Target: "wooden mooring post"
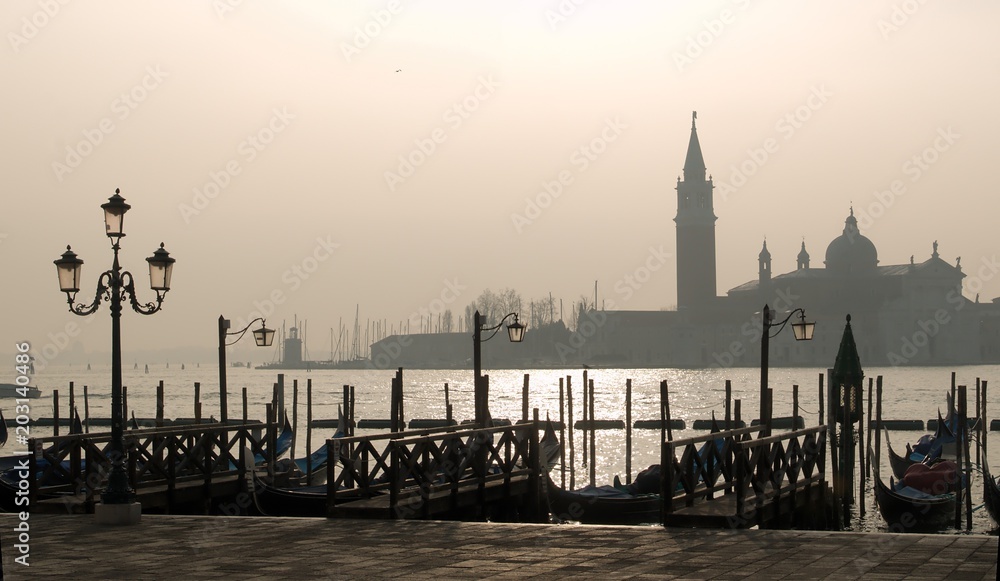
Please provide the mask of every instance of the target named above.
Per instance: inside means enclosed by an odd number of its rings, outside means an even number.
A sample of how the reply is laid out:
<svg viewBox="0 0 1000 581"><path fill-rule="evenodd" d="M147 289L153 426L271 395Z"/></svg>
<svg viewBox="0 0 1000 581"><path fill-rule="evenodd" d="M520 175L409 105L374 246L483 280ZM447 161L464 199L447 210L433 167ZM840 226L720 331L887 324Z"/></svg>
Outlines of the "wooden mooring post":
<svg viewBox="0 0 1000 581"><path fill-rule="evenodd" d="M625 462L626 484L631 484L632 460L632 381L630 377L626 381L626 394L625 398L626 418L626 449Z"/></svg>
<svg viewBox="0 0 1000 581"><path fill-rule="evenodd" d="M201 423L200 406L200 382L194 382L194 394L193 411L193 415L195 419L195 423Z"/></svg>
<svg viewBox="0 0 1000 581"><path fill-rule="evenodd" d="M59 411L59 393L58 389L54 389L52 393L53 419L53 436L59 436L59 426L60 420Z"/></svg>
<svg viewBox="0 0 1000 581"><path fill-rule="evenodd" d="M566 375L566 388L568 415L567 422L563 425L568 427L569 453L569 466L570 490L575 490L575 464L574 433L575 430L573 418L573 395L571 385L571 376Z"/></svg>
<svg viewBox="0 0 1000 581"><path fill-rule="evenodd" d="M561 488L566 489L566 446L565 401L564 380L561 376L559 379L559 418L560 426L559 430L560 450L560 460Z"/></svg>
<svg viewBox="0 0 1000 581"><path fill-rule="evenodd" d="M74 382L70 380L69 385L69 395L68 416L71 428L72 429L74 419L75 403L75 399Z"/></svg>
<svg viewBox="0 0 1000 581"><path fill-rule="evenodd" d="M159 428L163 427L164 421L164 383L161 379L157 384L156 397L156 409L155 413L156 421L156 427Z"/></svg>
<svg viewBox="0 0 1000 581"><path fill-rule="evenodd" d="M293 429L292 434L290 451L289 451L292 462L296 459L296 450L298 426L297 410L298 404L298 380L293 378L292 387L293 394L292 415L292 423ZM309 455L309 450L306 450L306 454Z"/></svg>
<svg viewBox="0 0 1000 581"><path fill-rule="evenodd" d="M872 398L874 378L869 377L868 386L868 390L867 423L862 425L866 428L867 436L866 441L870 444L872 441ZM865 463L865 474L870 480L871 474L871 466L872 460L869 453Z"/></svg>
<svg viewBox="0 0 1000 581"><path fill-rule="evenodd" d="M590 482L591 486L596 486L596 437L595 410L594 384L592 379L590 379L588 392L590 400L589 408L590 410L590 430L589 434L590 442Z"/></svg>
<svg viewBox="0 0 1000 581"><path fill-rule="evenodd" d="M732 384L730 379L725 379L725 410L724 429L727 431L733 428L731 411L732 388Z"/></svg>
<svg viewBox="0 0 1000 581"><path fill-rule="evenodd" d="M88 386L84 384L83 388L84 410L84 424L85 432L88 433L90 432L89 415L89 407Z"/></svg>
<svg viewBox="0 0 1000 581"><path fill-rule="evenodd" d="M660 384L661 404L661 444L665 435L666 440L673 440L672 433L668 381L663 379Z"/></svg>
<svg viewBox="0 0 1000 581"><path fill-rule="evenodd" d="M522 398L522 421L526 423L529 419L529 381L530 375L526 372L523 377Z"/></svg>
<svg viewBox="0 0 1000 581"><path fill-rule="evenodd" d="M589 417L588 408L589 404L587 371L586 368L583 372L582 391L582 418L585 426ZM588 434L584 430L582 445L583 458L582 461L584 466L586 466L589 459L588 448Z"/></svg>
<svg viewBox="0 0 1000 581"><path fill-rule="evenodd" d="M307 414L306 431L306 484L311 486L312 472L312 441L311 437L312 427L312 383L311 378L307 378L306 389Z"/></svg>

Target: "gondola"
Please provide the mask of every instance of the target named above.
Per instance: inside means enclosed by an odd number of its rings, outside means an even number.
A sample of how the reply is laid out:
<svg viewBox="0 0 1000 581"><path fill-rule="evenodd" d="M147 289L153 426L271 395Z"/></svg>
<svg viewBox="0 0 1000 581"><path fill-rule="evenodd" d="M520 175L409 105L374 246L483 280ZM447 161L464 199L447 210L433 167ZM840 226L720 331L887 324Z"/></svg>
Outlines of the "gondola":
<svg viewBox="0 0 1000 581"><path fill-rule="evenodd" d="M894 477L898 480L902 479L910 466L926 459L931 460L941 457L954 457L954 446L956 439L952 426L955 421L953 414L949 411L948 416L943 420L938 410L938 422L936 432L932 435L926 434L920 438L915 446L907 445L906 455L901 455L894 451L889 439L888 430L885 430L886 441L890 466Z"/></svg>
<svg viewBox="0 0 1000 581"><path fill-rule="evenodd" d="M267 483L253 470L253 488L252 493L255 499L257 508L262 515L271 516L294 517L321 517L326 515L327 491L327 485L306 486L291 488L274 486Z"/></svg>
<svg viewBox="0 0 1000 581"><path fill-rule="evenodd" d="M877 460L873 465L873 475L876 503L883 518L893 532L926 532L939 530L948 527L954 520L956 499L954 493L929 494L890 479L890 485L885 485L880 476ZM872 454L871 448L868 454Z"/></svg>
<svg viewBox="0 0 1000 581"><path fill-rule="evenodd" d="M982 457L983 486L984 504L990 516L996 525L1000 526L1000 486L991 474L989 468L985 453Z"/></svg>
<svg viewBox="0 0 1000 581"><path fill-rule="evenodd" d="M545 478L546 493L553 516L559 520L576 521L586 524L639 524L658 523L660 519L661 501L660 496L655 494L634 495L612 486L588 487L574 491L567 491L553 483L547 472Z"/></svg>

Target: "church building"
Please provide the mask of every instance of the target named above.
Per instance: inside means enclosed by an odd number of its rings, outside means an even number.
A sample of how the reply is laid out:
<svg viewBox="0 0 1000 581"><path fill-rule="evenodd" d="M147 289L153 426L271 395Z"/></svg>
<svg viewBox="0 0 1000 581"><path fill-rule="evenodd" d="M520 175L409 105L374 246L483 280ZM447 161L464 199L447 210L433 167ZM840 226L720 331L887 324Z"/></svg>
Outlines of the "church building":
<svg viewBox="0 0 1000 581"><path fill-rule="evenodd" d="M822 265L813 264L804 240L795 257L796 270L776 275L772 270L772 256L765 241L758 256L758 277L717 296L715 231L717 218L714 211L712 178L708 176L693 116L682 180L678 177L676 227L677 311L603 311L584 314L594 320L594 331L578 349L579 363L599 365L647 366L758 366L760 362L761 312L766 303L775 313L776 323L797 307L805 309L808 319L817 322L814 340L795 342L790 330L775 336L773 328L769 359L771 365L832 366L848 313L863 363L870 365L958 365L1000 361L1000 298L984 305L963 296L961 259L950 263L940 257L937 240L930 245L932 252L919 262L915 255L905 264L880 264L875 244L860 232L853 210L849 208L842 234L827 245Z"/></svg>

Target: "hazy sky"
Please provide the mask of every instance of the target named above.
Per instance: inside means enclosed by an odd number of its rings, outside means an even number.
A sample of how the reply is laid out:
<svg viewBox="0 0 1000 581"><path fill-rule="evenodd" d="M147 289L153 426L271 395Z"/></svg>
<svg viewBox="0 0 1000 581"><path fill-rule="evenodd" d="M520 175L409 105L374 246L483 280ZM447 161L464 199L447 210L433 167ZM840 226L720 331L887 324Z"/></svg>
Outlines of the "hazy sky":
<svg viewBox="0 0 1000 581"><path fill-rule="evenodd" d="M864 233L876 244L882 265L927 259L934 239L949 263L959 256L986 301L1000 294L1000 278L993 268L974 274L997 255L996 151L1000 151L1000 42L995 32L1000 6L992 2L853 1L836 3L523 1L519 2L266 2L262 1L65 3L46 0L3 2L4 189L0 241L3 353L16 341L30 340L36 353L69 329L83 350L107 351L110 341L108 309L84 319L68 314L52 263L69 243L85 262L81 298L91 301L99 272L111 267L100 207L118 186L130 205L121 261L138 278L141 301L151 300L145 259L162 241L178 262L163 312L147 318L126 310L123 321L125 350L216 345L216 317L245 319L274 297L281 299L268 323L308 318L310 354L319 359L329 352L329 329L360 316L394 323L448 301L457 314L485 288L514 287L526 300L551 294L566 307L600 283L601 295L625 310L662 309L676 304L674 186L683 164L694 109L707 167L716 180L718 293L756 277L759 245L766 235L776 273L792 270L803 237L817 267L853 203ZM626 298L624 278L646 265L658 268Z"/></svg>

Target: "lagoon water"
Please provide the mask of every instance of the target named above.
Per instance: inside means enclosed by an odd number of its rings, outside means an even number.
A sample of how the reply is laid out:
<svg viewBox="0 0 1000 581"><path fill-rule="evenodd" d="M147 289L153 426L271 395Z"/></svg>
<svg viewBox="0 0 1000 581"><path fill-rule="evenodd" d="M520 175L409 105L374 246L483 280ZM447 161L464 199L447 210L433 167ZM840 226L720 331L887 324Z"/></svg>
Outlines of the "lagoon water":
<svg viewBox="0 0 1000 581"><path fill-rule="evenodd" d="M595 387L596 419L625 419L625 380L633 380L633 420L659 418L659 381L668 380L672 418L684 419L690 429L696 419L724 416L725 380L732 380L733 397L741 400L743 420L758 418L759 368L709 369L592 369L587 372ZM866 377L883 376L883 418L927 420L936 417L938 407L945 414L945 396L954 370L957 384L968 386L970 408L974 408L976 378L990 381L988 417L1000 417L1000 383L1000 366L966 366L962 367L866 368ZM303 456L306 424L306 381L313 381L313 418L336 418L345 385L355 385L355 419L389 417L390 384L395 370L284 370L285 406L291 419L294 382L298 382L297 454ZM128 389L129 415L155 417L156 384L162 380L165 388L165 413L167 417L193 417L194 382L201 382L202 417L219 417L218 368L213 364L150 366L149 373L126 366L123 380ZM559 418L559 379L571 376L574 395L574 421L582 416L582 372L581 368L533 370L485 370L490 376L490 408L493 418L520 419L523 374L530 373L529 407L539 409L541 417ZM456 420L471 419L473 413L472 370L403 370L405 419L445 417L444 386L447 382ZM108 417L110 405L110 366L52 366L35 375L33 383L42 389L42 399L31 400L31 417L52 417L51 390L60 390L61 417L66 415L70 381L74 382L78 409L83 413L83 386L88 386L90 416ZM808 426L817 425L819 368L771 368L768 382L774 393L774 417L792 414L792 384L798 384L800 412ZM248 388L248 417L262 420L279 371L232 367L227 370L229 418L242 416L242 388ZM596 483L610 483L615 474L625 475L625 439L623 430L599 430L596 434ZM633 430L633 473L659 461L658 430ZM870 485L865 498L868 517L853 520L854 530L887 530L876 510ZM576 485L584 484L590 470L583 467L582 431L576 432ZM902 431L890 433L897 452L924 432ZM974 511L974 532L985 533L993 526L984 509ZM314 428L312 436L315 448L335 430ZM981 478L974 475L973 507L981 505ZM992 447L988 460L991 466L1000 466L1000 445ZM674 431L674 439L705 433L691 429ZM51 436L51 427L32 430L34 435ZM883 474L889 471L883 445ZM4 453L19 449L9 444Z"/></svg>

